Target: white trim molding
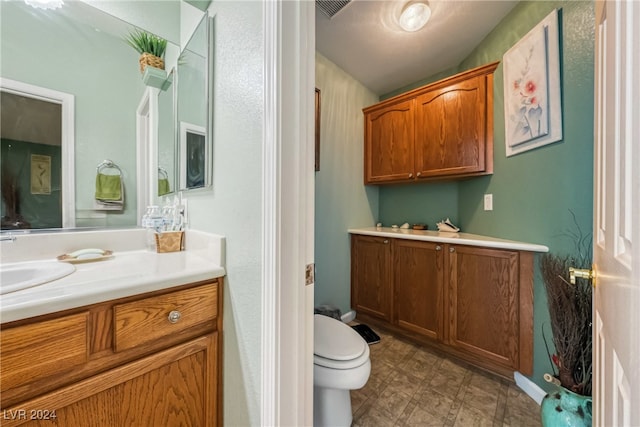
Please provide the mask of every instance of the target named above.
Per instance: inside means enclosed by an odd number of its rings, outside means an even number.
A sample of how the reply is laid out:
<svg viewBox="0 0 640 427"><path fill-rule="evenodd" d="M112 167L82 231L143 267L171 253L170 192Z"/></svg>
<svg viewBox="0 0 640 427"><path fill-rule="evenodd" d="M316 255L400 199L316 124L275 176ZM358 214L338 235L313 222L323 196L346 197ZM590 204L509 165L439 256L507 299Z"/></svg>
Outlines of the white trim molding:
<svg viewBox="0 0 640 427"><path fill-rule="evenodd" d="M264 113L262 237L263 276L261 425L270 426L283 425L313 425L313 285L305 287L305 265L313 263L314 191L314 152L315 22L315 6L313 2L301 1L272 0L264 2Z"/></svg>
<svg viewBox="0 0 640 427"><path fill-rule="evenodd" d="M278 202L279 198L277 181L278 171L278 153L280 113L278 102L279 87L277 77L278 70L279 18L281 4L277 1L267 1L263 3L264 35L264 101L262 189L262 278L263 283L262 304L262 358L261 426L278 426L279 414L277 403L280 395L279 368L278 362L280 345L278 332L280 323L279 312L279 273L276 262L280 257L277 238L278 223Z"/></svg>

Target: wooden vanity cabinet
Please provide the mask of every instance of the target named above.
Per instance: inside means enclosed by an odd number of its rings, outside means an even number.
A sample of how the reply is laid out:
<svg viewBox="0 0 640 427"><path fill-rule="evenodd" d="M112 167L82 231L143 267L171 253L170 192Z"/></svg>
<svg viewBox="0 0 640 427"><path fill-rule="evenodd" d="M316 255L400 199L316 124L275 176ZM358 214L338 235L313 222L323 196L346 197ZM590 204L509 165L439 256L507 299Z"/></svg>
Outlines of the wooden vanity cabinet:
<svg viewBox="0 0 640 427"><path fill-rule="evenodd" d="M144 426L173 425L222 426L222 361L221 342L222 320L222 278L94 305L2 325L0 356L2 360L2 426L26 425L97 426L133 425Z"/></svg>
<svg viewBox="0 0 640 427"><path fill-rule="evenodd" d="M359 313L364 313L375 318L390 322L392 314L391 259L391 239L386 238L354 235L352 239L351 250L351 278L352 282L351 293L352 306Z"/></svg>
<svg viewBox="0 0 640 427"><path fill-rule="evenodd" d="M390 319L379 315L373 315L361 297L384 287L382 276L373 279L381 263L374 257L356 257L364 251L371 251L369 240L383 238L358 235L352 235L352 304L360 321L384 327L412 340L432 346L505 377L512 378L513 370L531 375L533 367L533 254L529 252L430 242L397 238L391 238L385 247L393 260L387 284L393 295L393 304L388 310L393 314ZM363 262L373 263L367 269ZM372 290L367 287L371 284L376 284Z"/></svg>
<svg viewBox="0 0 640 427"><path fill-rule="evenodd" d="M493 73L497 66L496 62L438 81L363 109L365 126L364 137L364 184L378 184L404 182L416 182L424 180L461 178L493 173Z"/></svg>

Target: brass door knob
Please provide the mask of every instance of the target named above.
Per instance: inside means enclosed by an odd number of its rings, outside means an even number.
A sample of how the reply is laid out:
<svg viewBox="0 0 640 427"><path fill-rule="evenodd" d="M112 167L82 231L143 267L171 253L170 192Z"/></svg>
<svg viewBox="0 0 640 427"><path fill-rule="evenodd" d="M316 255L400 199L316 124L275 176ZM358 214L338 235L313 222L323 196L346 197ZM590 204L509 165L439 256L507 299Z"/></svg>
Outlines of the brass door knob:
<svg viewBox="0 0 640 427"><path fill-rule="evenodd" d="M587 279L592 281L592 285L595 287L595 273L593 269L578 269L570 266L569 271L570 283L576 285L576 279L579 278Z"/></svg>

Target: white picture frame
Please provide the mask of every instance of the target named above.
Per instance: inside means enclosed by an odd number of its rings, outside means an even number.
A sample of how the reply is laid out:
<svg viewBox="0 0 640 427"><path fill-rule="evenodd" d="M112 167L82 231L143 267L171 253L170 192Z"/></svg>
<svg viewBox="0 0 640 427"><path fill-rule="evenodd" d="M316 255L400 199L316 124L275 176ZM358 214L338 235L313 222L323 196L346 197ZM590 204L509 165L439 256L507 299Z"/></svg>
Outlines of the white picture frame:
<svg viewBox="0 0 640 427"><path fill-rule="evenodd" d="M563 135L562 122L560 68L559 39L559 16L556 8L517 43L503 55L504 106L505 122L505 138L506 156L508 157L562 140Z"/></svg>

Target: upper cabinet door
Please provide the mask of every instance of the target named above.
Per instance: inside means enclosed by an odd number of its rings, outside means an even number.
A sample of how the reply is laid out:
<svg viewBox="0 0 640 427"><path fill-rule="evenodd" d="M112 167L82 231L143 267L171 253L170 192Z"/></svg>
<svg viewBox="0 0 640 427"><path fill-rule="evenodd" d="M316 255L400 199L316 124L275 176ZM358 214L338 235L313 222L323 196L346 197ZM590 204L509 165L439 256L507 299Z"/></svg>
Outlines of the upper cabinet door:
<svg viewBox="0 0 640 427"><path fill-rule="evenodd" d="M407 100L365 113L365 184L382 182L405 181L413 179L414 175L413 165L414 139L414 132L415 126L413 105L415 100Z"/></svg>
<svg viewBox="0 0 640 427"><path fill-rule="evenodd" d="M415 168L419 179L437 176L458 175L485 171L486 119L486 77L482 75L452 85L427 92L417 98L416 107L416 125Z"/></svg>
<svg viewBox="0 0 640 427"><path fill-rule="evenodd" d="M494 62L427 85L363 109L365 122L365 143L364 156L365 184L378 184L404 182L415 182L432 179L452 179L489 174L493 173L493 73L499 63Z"/></svg>

